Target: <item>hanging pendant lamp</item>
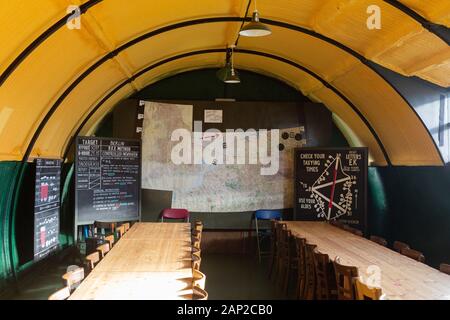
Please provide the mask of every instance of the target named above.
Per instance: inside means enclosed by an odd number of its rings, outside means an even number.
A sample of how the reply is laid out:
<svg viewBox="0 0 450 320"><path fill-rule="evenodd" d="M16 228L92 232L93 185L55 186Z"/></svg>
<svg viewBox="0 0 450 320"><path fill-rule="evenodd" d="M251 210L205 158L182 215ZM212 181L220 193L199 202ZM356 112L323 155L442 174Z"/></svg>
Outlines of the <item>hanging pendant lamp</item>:
<svg viewBox="0 0 450 320"><path fill-rule="evenodd" d="M270 35L272 32L270 28L266 25L260 22L260 17L256 4L256 0L255 1L255 9L253 13L252 20L252 21L243 27L239 33L241 36L252 37L260 37Z"/></svg>
<svg viewBox="0 0 450 320"><path fill-rule="evenodd" d="M230 46L231 50L228 49L227 51L226 66L221 69L217 72L217 77L221 80L226 83L233 84L241 83L238 73L234 68L233 55L233 50L235 46Z"/></svg>

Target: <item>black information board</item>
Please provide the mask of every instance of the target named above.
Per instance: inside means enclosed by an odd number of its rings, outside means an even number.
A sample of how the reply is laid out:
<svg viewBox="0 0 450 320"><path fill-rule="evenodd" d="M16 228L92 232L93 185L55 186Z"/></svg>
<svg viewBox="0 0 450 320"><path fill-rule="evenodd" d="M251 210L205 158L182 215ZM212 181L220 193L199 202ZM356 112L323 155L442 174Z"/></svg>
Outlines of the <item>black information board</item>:
<svg viewBox="0 0 450 320"><path fill-rule="evenodd" d="M59 235L60 195L61 160L40 159L36 159L35 201L34 204L34 260L41 260L59 247Z"/></svg>
<svg viewBox="0 0 450 320"><path fill-rule="evenodd" d="M296 220L337 220L365 231L367 224L367 186L368 148L343 148L329 149L304 148L295 150L295 216Z"/></svg>
<svg viewBox="0 0 450 320"><path fill-rule="evenodd" d="M96 221L103 221L114 222L139 220L140 212L141 168L141 141L91 137L78 137L76 152L76 225L87 225L92 224Z"/></svg>

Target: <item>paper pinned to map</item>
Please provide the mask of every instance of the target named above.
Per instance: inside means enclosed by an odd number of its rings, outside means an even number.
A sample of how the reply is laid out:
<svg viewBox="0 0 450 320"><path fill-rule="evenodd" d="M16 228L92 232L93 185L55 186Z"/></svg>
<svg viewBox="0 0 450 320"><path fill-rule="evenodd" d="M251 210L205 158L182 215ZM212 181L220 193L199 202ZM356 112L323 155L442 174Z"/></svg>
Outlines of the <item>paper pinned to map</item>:
<svg viewBox="0 0 450 320"><path fill-rule="evenodd" d="M204 118L204 122L207 123L223 123L223 110L205 110Z"/></svg>

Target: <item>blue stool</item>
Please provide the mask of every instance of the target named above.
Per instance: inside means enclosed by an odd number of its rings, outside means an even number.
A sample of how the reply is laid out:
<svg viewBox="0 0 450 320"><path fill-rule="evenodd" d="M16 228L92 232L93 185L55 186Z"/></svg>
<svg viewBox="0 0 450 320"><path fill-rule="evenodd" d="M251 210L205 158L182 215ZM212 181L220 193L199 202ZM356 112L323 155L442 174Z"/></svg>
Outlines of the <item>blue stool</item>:
<svg viewBox="0 0 450 320"><path fill-rule="evenodd" d="M261 263L261 257L260 238L260 233L259 229L258 220L277 220L281 221L282 219L282 215L280 210L257 210L255 213L255 219L256 231L258 250L259 260Z"/></svg>

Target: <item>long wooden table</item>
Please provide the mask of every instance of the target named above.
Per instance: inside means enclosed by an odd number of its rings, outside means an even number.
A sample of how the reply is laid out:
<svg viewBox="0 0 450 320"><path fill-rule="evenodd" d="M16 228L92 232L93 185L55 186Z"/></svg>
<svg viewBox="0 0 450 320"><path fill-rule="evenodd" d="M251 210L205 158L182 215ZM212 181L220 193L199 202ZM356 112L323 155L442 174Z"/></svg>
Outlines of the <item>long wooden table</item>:
<svg viewBox="0 0 450 320"><path fill-rule="evenodd" d="M297 221L295 222L286 222L289 230L295 235L306 238L307 242L317 245L317 250L328 255L332 260L339 256L341 264L357 267L360 275L366 280L371 276L373 271L378 267L381 272L381 287L388 300L450 300L450 276L443 273L422 263L416 261L364 238L343 230L324 222L311 222Z"/></svg>
<svg viewBox="0 0 450 320"><path fill-rule="evenodd" d="M117 243L101 262L93 270L71 296L69 300L168 300L191 299L192 295L191 285L192 281L190 223L136 223Z"/></svg>

